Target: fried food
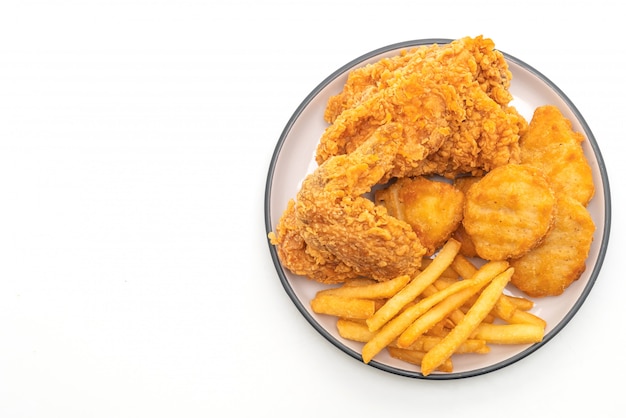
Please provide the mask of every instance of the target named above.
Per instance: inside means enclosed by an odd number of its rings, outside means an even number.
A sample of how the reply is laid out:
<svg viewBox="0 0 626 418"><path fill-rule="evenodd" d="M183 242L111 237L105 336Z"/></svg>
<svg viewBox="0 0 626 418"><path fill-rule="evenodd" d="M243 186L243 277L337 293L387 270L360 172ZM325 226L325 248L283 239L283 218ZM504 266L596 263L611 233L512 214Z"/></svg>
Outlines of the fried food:
<svg viewBox="0 0 626 418"><path fill-rule="evenodd" d="M527 127L527 122L509 103L512 97L508 91L511 75L503 55L494 49L493 41L482 37L472 38L466 37L438 47L426 46L391 62L387 61L374 68L364 70L352 77L340 97L330 100L326 118L332 122L323 134L317 149L316 161L320 163L335 155L349 153L355 149L380 126L390 122L400 123L404 128L403 139L389 177L404 177L435 173L452 178L461 173L481 173L510 162L519 162L519 138Z"/></svg>
<svg viewBox="0 0 626 418"><path fill-rule="evenodd" d="M303 276L321 283L333 284L342 283L351 278L359 277L357 273L331 253L323 248L315 248L308 245L302 236L295 214L295 201L292 199L280 218L275 232L269 234L270 243L275 246L279 260L283 266L295 274Z"/></svg>
<svg viewBox="0 0 626 418"><path fill-rule="evenodd" d="M386 124L379 128L357 149L349 154L336 156L326 161L304 180L295 200L295 215L300 235L308 246L323 252L328 252L360 275L380 281L388 280L401 275L413 275L421 265L421 259L426 250L409 224L389 215L386 210L362 196L387 175L392 166L402 135L402 126L395 124Z"/></svg>
<svg viewBox="0 0 626 418"><path fill-rule="evenodd" d="M467 257L477 257L475 246L466 230L461 222L451 236L461 243L460 255L461 254ZM452 184L465 195L471 185L480 180L481 177L475 176L464 176L460 177L457 177Z"/></svg>
<svg viewBox="0 0 626 418"><path fill-rule="evenodd" d="M452 329L449 334L445 336L443 340L425 354L421 364L422 374L428 375L453 354L462 343L468 339L489 313L501 295L504 288L508 283L512 274L512 269L509 269L495 277L485 288L481 293L476 301L471 307L461 322Z"/></svg>
<svg viewBox="0 0 626 418"><path fill-rule="evenodd" d="M385 348L390 352L396 350L402 354L394 357L422 367L422 374L427 375L436 370L442 372L453 372L450 355L457 353L471 354L485 354L490 352L489 344L527 344L541 341L546 324L539 318L518 317L517 313L531 314L522 310L529 307L527 303L513 303L516 299L505 295L502 290L510 278L513 270L508 261L496 261L488 262L477 268L467 258L458 255L459 243L450 239L432 259L432 263L410 281L405 276L384 282L373 282L367 279L350 279L340 286L318 291L310 303L314 312L337 317L337 331L342 338L363 343L361 353L363 362L369 363ZM450 265L462 272L463 280L445 278L443 274ZM493 313L497 310L505 313L498 324L493 323ZM503 301L508 302L510 306L497 308ZM443 369L438 368L437 364L450 364ZM380 322L376 319L383 317L386 321Z"/></svg>
<svg viewBox="0 0 626 418"><path fill-rule="evenodd" d="M391 215L408 223L413 229L422 243L427 249L426 255L432 255L447 241L460 224L463 216L464 194L452 185L443 181L439 181L420 176L413 178L403 178L386 188L377 190L374 197L375 204L384 206Z"/></svg>
<svg viewBox="0 0 626 418"><path fill-rule="evenodd" d="M324 119L329 123L333 123L338 116L345 110L354 107L368 98L373 94L388 86L388 82L393 79L389 77L393 72L407 65L411 60L422 59L433 56L439 50L441 46L437 44L432 44L411 49L410 51L404 50L395 56L384 58L378 61L353 70L348 74L348 78L343 88L341 93L331 97L328 102L324 115Z"/></svg>
<svg viewBox="0 0 626 418"><path fill-rule="evenodd" d="M546 176L556 194L570 196L586 206L593 196L595 191L591 168L584 154L582 144L585 138L581 133L573 131L571 122L555 106L547 105L536 109L530 122L528 130L521 138L521 157L523 163L532 165L540 169Z"/></svg>
<svg viewBox="0 0 626 418"><path fill-rule="evenodd" d="M376 306L376 302L370 299L366 299L345 297L326 294L318 294L312 299L310 304L312 309L315 313L331 315L352 319L365 319L371 316L375 312Z"/></svg>
<svg viewBox="0 0 626 418"><path fill-rule="evenodd" d="M485 260L502 260L519 257L538 245L553 225L556 209L556 198L546 179L538 169L528 165L509 164L495 169L485 175L482 179L471 186L466 194L466 202L464 210L463 226L471 238L478 255Z"/></svg>
<svg viewBox="0 0 626 418"><path fill-rule="evenodd" d="M403 309L426 289L426 288L436 281L452 262L458 252L460 245L454 240L449 240L429 265L418 274L407 285L386 301L386 302L372 317L367 320L368 327L373 331L378 330Z"/></svg>
<svg viewBox="0 0 626 418"><path fill-rule="evenodd" d="M563 293L566 288L579 278L586 268L586 261L593 238L595 227L591 216L585 207L573 197L562 196L557 199L555 225L545 238L542 244L516 260L511 260L511 265L515 270L511 282L518 288L532 297L556 296Z"/></svg>
<svg viewBox="0 0 626 418"><path fill-rule="evenodd" d="M342 283L337 287L320 290L310 302L313 313L336 316L339 336L362 343L362 360L369 364L385 347L391 357L421 366L422 374L452 371L452 353L488 353L490 344L531 344L542 341L547 321L532 313L533 300L505 295L502 291L509 282L531 297L557 296L584 272L595 228L586 206L594 195L593 177L582 147L584 139L555 106L537 108L529 125L509 104L512 97L508 91L511 75L502 56L489 39L463 38L450 44L419 47L352 71L342 92L329 100L324 117L330 125L322 136L315 155L319 167L304 180L296 197L289 202L275 231L268 235L284 267L299 275L324 283ZM468 257L479 257L476 267Z"/></svg>
<svg viewBox="0 0 626 418"><path fill-rule="evenodd" d="M349 283L357 285L347 285L337 288L332 288L324 290L318 292L318 295L331 295L346 298L373 299L383 299L390 298L406 286L411 279L407 274L393 279L381 282L377 282L367 283L361 280L357 283Z"/></svg>

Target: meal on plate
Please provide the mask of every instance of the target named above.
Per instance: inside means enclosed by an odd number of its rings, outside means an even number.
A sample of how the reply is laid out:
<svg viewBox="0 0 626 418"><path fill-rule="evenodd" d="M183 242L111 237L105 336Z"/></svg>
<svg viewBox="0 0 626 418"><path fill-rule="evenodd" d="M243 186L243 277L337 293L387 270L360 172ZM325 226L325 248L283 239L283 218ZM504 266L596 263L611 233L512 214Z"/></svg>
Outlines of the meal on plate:
<svg viewBox="0 0 626 418"><path fill-rule="evenodd" d="M351 71L341 92L329 99L323 118L329 124L320 138L315 157L318 166L303 181L298 193L290 200L269 238L283 266L294 274L328 285L311 300L311 308L315 313L336 316L338 332L345 339L363 342L362 357L366 364L385 348L390 356L419 366L422 374L453 371L452 358L455 353L488 354L491 344L530 344L542 341L547 323L531 311L534 297L558 296L582 274L596 227L586 207L595 194L591 170L581 147L585 137L572 129L571 123L557 108L549 104L536 108L529 122L514 108L509 90L512 76L505 59L488 37L461 38L448 44L420 46ZM504 290L510 284L528 297L514 297Z"/></svg>

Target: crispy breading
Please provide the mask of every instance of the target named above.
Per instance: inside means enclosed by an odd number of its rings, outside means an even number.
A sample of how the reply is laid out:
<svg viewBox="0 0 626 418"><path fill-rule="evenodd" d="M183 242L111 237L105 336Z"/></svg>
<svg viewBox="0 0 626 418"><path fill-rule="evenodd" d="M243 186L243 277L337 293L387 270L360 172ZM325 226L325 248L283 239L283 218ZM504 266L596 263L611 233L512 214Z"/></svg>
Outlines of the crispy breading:
<svg viewBox="0 0 626 418"><path fill-rule="evenodd" d="M547 105L536 108L527 131L520 140L522 162L536 167L543 171L555 193L573 197L586 206L593 196L595 191L591 168L584 154L582 144L585 140L584 134L573 131L571 123L556 106Z"/></svg>
<svg viewBox="0 0 626 418"><path fill-rule="evenodd" d="M398 55L390 57L383 58L375 62L353 70L348 74L348 78L343 88L341 93L331 97L328 102L324 115L324 119L329 123L333 123L338 116L345 110L354 107L384 88L389 87L389 81L394 80L393 76L393 72L405 66L412 60L418 59L422 60L428 57L432 57L441 46L438 44L432 44L401 51Z"/></svg>
<svg viewBox="0 0 626 418"><path fill-rule="evenodd" d="M391 215L408 223L413 229L422 243L427 249L426 255L432 255L447 241L460 224L463 214L464 194L459 190L449 183L419 176L414 178L402 178L388 187L376 191L374 200L376 204L384 206Z"/></svg>
<svg viewBox="0 0 626 418"><path fill-rule="evenodd" d="M326 161L304 180L296 198L295 213L301 235L308 246L329 252L360 275L383 281L407 274L414 274L421 265L421 259L426 250L409 224L389 215L386 210L362 196L387 175L392 166L402 134L402 126L392 123L380 127L358 148L349 154L336 156Z"/></svg>
<svg viewBox="0 0 626 418"><path fill-rule="evenodd" d="M557 208L555 224L540 245L523 256L510 262L515 271L510 282L532 297L556 296L562 294L566 288L579 278L586 268L586 261L592 243L595 226L590 214L580 202L573 198L566 196L560 196L557 200Z"/></svg>
<svg viewBox="0 0 626 418"><path fill-rule="evenodd" d="M493 41L482 37L471 38L466 37L438 47L425 47L394 64L385 63L361 77L355 76L347 87L345 95L358 93L354 101L342 97L329 100L332 124L326 129L318 145L316 158L319 164L332 156L351 152L378 127L389 122L401 123L404 128L404 138L395 159L391 177L404 177L435 173L452 178L461 173L478 174L509 162L519 162L519 137L527 127L527 121L508 103L513 99L508 91L511 75L503 55L494 49Z"/></svg>
<svg viewBox="0 0 626 418"><path fill-rule="evenodd" d="M466 196L464 212L463 225L473 242L478 255L485 260L504 260L521 256L538 245L552 227L556 210L556 198L543 174L537 169L528 165L509 164L490 171L481 179L470 186Z"/></svg>
<svg viewBox="0 0 626 418"><path fill-rule="evenodd" d="M302 236L295 214L295 201L292 199L280 218L275 232L269 234L271 244L275 246L281 264L295 274L304 276L316 281L329 284L340 283L359 276L354 270L346 265L331 253L321 248L315 248L308 245Z"/></svg>

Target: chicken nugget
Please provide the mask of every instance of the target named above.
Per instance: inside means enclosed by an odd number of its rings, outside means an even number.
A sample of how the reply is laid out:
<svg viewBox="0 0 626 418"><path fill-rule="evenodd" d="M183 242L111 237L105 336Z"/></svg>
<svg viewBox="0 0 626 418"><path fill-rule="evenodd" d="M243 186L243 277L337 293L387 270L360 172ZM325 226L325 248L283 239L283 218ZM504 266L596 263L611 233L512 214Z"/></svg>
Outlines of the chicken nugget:
<svg viewBox="0 0 626 418"><path fill-rule="evenodd" d="M573 131L571 123L556 106L542 106L535 110L527 131L520 140L521 156L522 163L532 165L543 171L555 193L571 196L586 206L593 196L595 191L591 168L586 158L581 144L586 139L581 133Z"/></svg>
<svg viewBox="0 0 626 418"><path fill-rule="evenodd" d="M586 261L592 243L595 226L590 214L582 204L573 198L562 196L557 199L557 211L555 225L540 245L523 256L510 262L515 271L511 279L511 283L531 297L557 296L563 293L566 288L579 278L586 268Z"/></svg>
<svg viewBox="0 0 626 418"><path fill-rule="evenodd" d="M375 202L385 207L389 214L408 223L416 233L421 242L427 249L426 255L431 255L447 241L461 222L463 213L464 193L447 182L421 177L401 178L395 183L385 189L378 190L375 194Z"/></svg>
<svg viewBox="0 0 626 418"><path fill-rule="evenodd" d="M463 225L475 246L477 254L482 258L488 260L503 260L519 257L538 245L552 227L556 210L556 198L546 179L539 170L529 165L511 164L493 169L477 182L471 185L466 194Z"/></svg>
<svg viewBox="0 0 626 418"><path fill-rule="evenodd" d="M469 235L465 230L461 222L451 236L462 244L459 253L467 257L476 257L477 255L475 247ZM471 185L480 180L481 177L477 176L462 176L455 179L453 185L465 195Z"/></svg>

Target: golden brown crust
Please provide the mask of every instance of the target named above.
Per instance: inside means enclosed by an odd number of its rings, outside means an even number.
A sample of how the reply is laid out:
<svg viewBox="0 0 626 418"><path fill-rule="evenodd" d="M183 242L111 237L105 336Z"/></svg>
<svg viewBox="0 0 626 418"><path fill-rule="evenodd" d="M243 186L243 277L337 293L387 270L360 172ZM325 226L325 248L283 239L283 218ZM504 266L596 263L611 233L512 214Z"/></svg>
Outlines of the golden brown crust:
<svg viewBox="0 0 626 418"><path fill-rule="evenodd" d="M330 252L342 262L361 275L381 281L416 272L421 264L421 259L426 250L408 224L389 215L384 208L375 206L374 202L362 197L387 174L392 165L402 131L402 126L395 124L388 124L381 127L356 150L350 154L333 157L321 165L304 180L296 199L295 212L300 234L310 247Z"/></svg>
<svg viewBox="0 0 626 418"><path fill-rule="evenodd" d="M317 151L317 162L321 163L333 155L350 153L380 126L391 121L404 126L404 140L398 151L390 176L403 177L437 173L451 178L461 173L478 174L509 162L519 162L519 138L527 126L525 119L513 108L508 105L512 98L508 91L511 75L503 55L494 49L493 41L482 37L471 38L467 37L439 47L425 46L416 52L397 58L398 62L384 62L378 67L357 71L357 75L350 78L344 92L329 101L328 119L333 122L322 135ZM345 97L356 92L357 96L352 102Z"/></svg>
<svg viewBox="0 0 626 418"><path fill-rule="evenodd" d="M451 184L422 177L402 178L387 188L376 191L375 202L380 205L384 206L391 215L408 223L413 229L422 243L427 249L426 255L431 255L447 241L460 224L463 214L464 194Z"/></svg>
<svg viewBox="0 0 626 418"><path fill-rule="evenodd" d="M302 236L295 215L295 200L290 200L280 219L275 232L269 233L270 243L275 246L279 260L284 267L295 274L307 277L318 282L330 284L339 283L359 276L356 272L339 260L331 253L322 249L317 249L308 245Z"/></svg>
<svg viewBox="0 0 626 418"><path fill-rule="evenodd" d="M582 204L573 198L563 196L557 199L557 212L555 225L539 246L520 258L510 261L511 265L515 270L510 282L532 297L556 296L562 294L566 288L579 278L586 268L585 263L592 243L595 226L590 214Z"/></svg>
<svg viewBox="0 0 626 418"><path fill-rule="evenodd" d="M553 224L556 204L555 196L546 179L538 169L527 165L510 164L495 169L485 175L482 179L471 186L466 194L463 225L475 246L477 254L485 260L503 260L521 256L539 244Z"/></svg>
<svg viewBox="0 0 626 418"><path fill-rule="evenodd" d="M584 154L582 144L585 138L581 133L573 131L571 123L556 106L542 106L535 110L527 131L520 141L522 162L537 167L545 174L555 193L572 197L586 206L593 196L595 191L591 168Z"/></svg>

